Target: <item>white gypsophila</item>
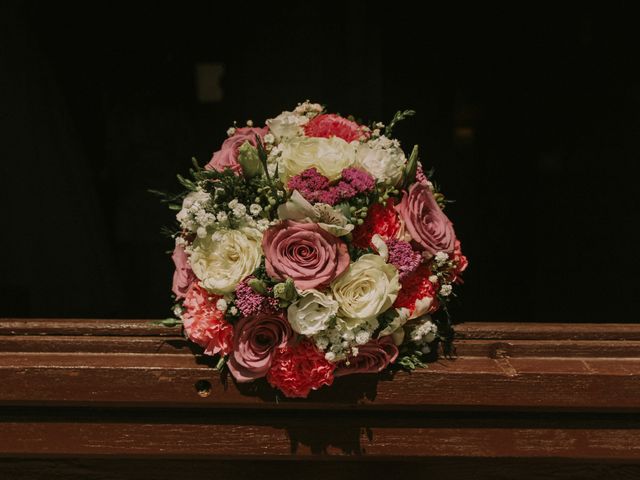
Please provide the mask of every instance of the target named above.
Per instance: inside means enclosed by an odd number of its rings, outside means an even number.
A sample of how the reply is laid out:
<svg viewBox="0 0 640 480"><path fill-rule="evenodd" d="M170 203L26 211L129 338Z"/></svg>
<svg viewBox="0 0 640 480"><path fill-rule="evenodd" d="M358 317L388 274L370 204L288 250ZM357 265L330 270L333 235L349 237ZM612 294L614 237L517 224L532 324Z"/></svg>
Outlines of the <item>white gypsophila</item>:
<svg viewBox="0 0 640 480"><path fill-rule="evenodd" d="M308 335L314 335L326 329L330 321L335 315L338 309L338 305L331 295L312 289L300 292L300 297L288 307L287 316L293 330L299 334Z"/></svg>
<svg viewBox="0 0 640 480"><path fill-rule="evenodd" d="M325 353L325 359L330 362L334 362L336 360L336 356L335 352L331 351Z"/></svg>
<svg viewBox="0 0 640 480"><path fill-rule="evenodd" d="M216 305L216 309L222 312L226 312L228 305L225 299L223 298L221 298L217 300Z"/></svg>
<svg viewBox="0 0 640 480"><path fill-rule="evenodd" d="M265 143L269 144L273 144L275 141L275 136L271 133L266 133L263 139Z"/></svg>
<svg viewBox="0 0 640 480"><path fill-rule="evenodd" d="M377 149L395 149L400 148L400 144L399 140L395 139L391 139L383 135L378 137L370 140L366 143L370 148Z"/></svg>
<svg viewBox="0 0 640 480"><path fill-rule="evenodd" d="M200 225L197 219L200 217L202 219L203 214L208 219L206 208L209 204L211 200L210 194L204 191L199 189L188 194L183 200L182 207L176 216L177 221L180 223L181 228L190 231L196 231Z"/></svg>
<svg viewBox="0 0 640 480"><path fill-rule="evenodd" d="M445 297L449 296L452 292L453 287L449 284L446 284L442 285L439 292L440 294L441 295Z"/></svg>
<svg viewBox="0 0 640 480"><path fill-rule="evenodd" d="M216 219L221 223L227 222L228 218L227 212L221 211L216 214Z"/></svg>
<svg viewBox="0 0 640 480"><path fill-rule="evenodd" d="M198 227L196 233L199 238L204 238L207 234L207 229L203 227Z"/></svg>
<svg viewBox="0 0 640 480"><path fill-rule="evenodd" d="M363 345L367 343L370 339L371 333L367 330L359 330L355 336L355 340L358 345Z"/></svg>
<svg viewBox="0 0 640 480"><path fill-rule="evenodd" d="M411 330L410 337L413 342L419 345L421 345L433 342L436 338L437 334L437 326L431 320L431 316L426 316L423 321L419 323Z"/></svg>
<svg viewBox="0 0 640 480"><path fill-rule="evenodd" d="M333 294L339 305L339 314L352 327L360 325L376 317L391 307L397 296L400 287L398 271L395 266L386 263L381 256L373 254L365 254L349 266L349 268L331 284Z"/></svg>
<svg viewBox="0 0 640 480"><path fill-rule="evenodd" d="M266 124L269 128L270 133L279 141L292 138L303 134L302 126L310 120L303 115L300 115L293 112L285 111L274 118L266 120Z"/></svg>
<svg viewBox="0 0 640 480"><path fill-rule="evenodd" d="M292 139L281 144L282 150L280 161L281 168L279 173L281 178L285 183L292 177L314 166L322 175L332 180L336 180L340 178L343 169L353 166L356 158L355 149L357 142L349 143L339 137L321 138L302 137Z"/></svg>
<svg viewBox="0 0 640 480"><path fill-rule="evenodd" d="M233 136L236 132L236 128L234 127L230 127L226 132L229 137Z"/></svg>
<svg viewBox="0 0 640 480"><path fill-rule="evenodd" d="M407 160L404 153L401 148L393 146L389 148L373 148L369 145L374 142L360 144L357 148L356 159L356 166L367 172L377 180L385 183L389 185L396 186L401 181Z"/></svg>
<svg viewBox="0 0 640 480"><path fill-rule="evenodd" d="M341 211L327 204L319 203L313 205L309 202L295 189L291 195L288 201L278 207L277 213L280 220L293 220L304 223L311 222L316 223L324 230L336 236L343 236L348 234L354 229L354 225L348 222L348 220Z"/></svg>
<svg viewBox="0 0 640 480"><path fill-rule="evenodd" d="M196 238L190 249L190 263L193 271L205 289L216 294L224 294L233 292L238 283L255 271L259 265L262 257L261 243L262 234L258 229L245 228L240 230L220 230L203 238Z"/></svg>
<svg viewBox="0 0 640 480"><path fill-rule="evenodd" d="M323 335L319 335L313 338L316 345L320 350L324 351L329 345L329 339L327 336Z"/></svg>
<svg viewBox="0 0 640 480"><path fill-rule="evenodd" d="M259 215L262 211L262 207L258 204L251 204L249 208L251 215L255 216Z"/></svg>
<svg viewBox="0 0 640 480"><path fill-rule="evenodd" d="M430 275L428 278L429 282L434 283L434 284L438 282L438 276L436 275Z"/></svg>
<svg viewBox="0 0 640 480"><path fill-rule="evenodd" d="M232 212L235 217L240 218L245 216L246 214L246 210L247 210L245 205L241 203L237 203L233 208Z"/></svg>
<svg viewBox="0 0 640 480"><path fill-rule="evenodd" d="M249 127L253 127L254 123L253 120L250 119L246 121L246 125Z"/></svg>
<svg viewBox="0 0 640 480"><path fill-rule="evenodd" d="M440 252L437 252L434 258L435 261L438 266L443 266L447 261L449 257L447 253L443 251L438 251Z"/></svg>
<svg viewBox="0 0 640 480"><path fill-rule="evenodd" d="M305 115L310 118L314 117L321 113L324 109L321 104L316 103L312 103L308 100L304 101L306 102L299 103L295 109L294 108L294 113L301 115Z"/></svg>

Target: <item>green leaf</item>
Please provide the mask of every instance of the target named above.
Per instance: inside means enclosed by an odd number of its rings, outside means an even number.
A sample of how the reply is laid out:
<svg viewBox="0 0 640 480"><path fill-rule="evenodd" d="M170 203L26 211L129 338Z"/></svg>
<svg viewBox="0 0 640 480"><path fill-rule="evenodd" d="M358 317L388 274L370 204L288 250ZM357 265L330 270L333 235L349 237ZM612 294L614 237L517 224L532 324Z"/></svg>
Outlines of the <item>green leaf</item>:
<svg viewBox="0 0 640 480"><path fill-rule="evenodd" d="M159 325L167 327L174 327L180 325L182 325L182 321L180 319L172 318L165 318L167 319L152 322L153 325Z"/></svg>

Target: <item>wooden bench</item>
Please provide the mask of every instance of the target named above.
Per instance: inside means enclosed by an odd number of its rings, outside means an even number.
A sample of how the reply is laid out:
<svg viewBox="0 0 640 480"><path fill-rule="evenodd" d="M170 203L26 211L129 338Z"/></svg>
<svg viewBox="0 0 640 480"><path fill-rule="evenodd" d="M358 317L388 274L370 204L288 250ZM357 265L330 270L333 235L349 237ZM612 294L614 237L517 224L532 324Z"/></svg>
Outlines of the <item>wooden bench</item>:
<svg viewBox="0 0 640 480"><path fill-rule="evenodd" d="M640 478L640 326L613 324L559 324L475 323L458 326L457 358L440 360L417 372L378 376L361 375L337 379L333 387L315 392L306 400L283 399L264 384L239 386L215 372L209 360L181 337L180 329L163 327L144 320L1 319L0 328L0 479L61 478L211 478L282 477L317 478L384 477L449 478Z"/></svg>

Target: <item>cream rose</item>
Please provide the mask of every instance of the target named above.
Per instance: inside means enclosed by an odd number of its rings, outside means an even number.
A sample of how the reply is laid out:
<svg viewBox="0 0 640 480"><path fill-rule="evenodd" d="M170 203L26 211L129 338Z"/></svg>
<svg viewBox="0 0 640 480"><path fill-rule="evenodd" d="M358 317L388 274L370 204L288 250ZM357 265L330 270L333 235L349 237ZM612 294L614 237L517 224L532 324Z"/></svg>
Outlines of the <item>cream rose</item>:
<svg viewBox="0 0 640 480"><path fill-rule="evenodd" d="M285 139L303 135L302 125L306 124L310 120L305 116L296 114L296 113L286 111L272 119L268 119L266 122L270 131L278 141Z"/></svg>
<svg viewBox="0 0 640 480"><path fill-rule="evenodd" d="M289 306L287 312L288 320L293 330L300 334L307 335L314 335L327 328L331 318L335 316L338 310L338 304L329 293L328 295L313 289L301 292L301 296L296 302Z"/></svg>
<svg viewBox="0 0 640 480"><path fill-rule="evenodd" d="M281 144L282 152L280 160L280 175L285 183L289 178L300 173L309 168L314 167L323 175L331 180L339 179L343 169L353 166L355 162L355 145L337 137L322 138L299 137Z"/></svg>
<svg viewBox="0 0 640 480"><path fill-rule="evenodd" d="M342 317L352 326L363 323L374 318L391 307L397 296L400 287L398 270L392 265L386 263L381 256L373 254L367 254L362 256L348 268L346 272L335 280L331 285L332 292L339 305L338 315Z"/></svg>
<svg viewBox="0 0 640 480"><path fill-rule="evenodd" d="M401 148L393 146L388 148L372 148L365 143L358 146L356 156L356 166L371 174L374 178L390 185L396 185L400 182L405 166L407 160Z"/></svg>
<svg viewBox="0 0 640 480"><path fill-rule="evenodd" d="M207 235L203 238L196 238L191 248L190 263L193 271L205 289L212 293L219 294L231 293L243 279L252 274L259 265L262 257L261 244L262 235L258 230L251 228L246 228L241 230L220 230L211 235Z"/></svg>

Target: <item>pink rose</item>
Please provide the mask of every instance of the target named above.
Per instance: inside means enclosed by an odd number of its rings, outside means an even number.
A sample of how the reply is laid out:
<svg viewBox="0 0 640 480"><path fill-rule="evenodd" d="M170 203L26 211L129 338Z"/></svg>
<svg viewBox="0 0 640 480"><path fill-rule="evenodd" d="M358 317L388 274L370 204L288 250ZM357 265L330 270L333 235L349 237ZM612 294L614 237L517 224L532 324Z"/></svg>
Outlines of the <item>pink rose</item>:
<svg viewBox="0 0 640 480"><path fill-rule="evenodd" d="M286 220L269 229L264 233L262 245L265 257L266 270L269 276L278 280L284 280L288 277L292 278L297 288L304 290L323 287L328 285L348 267L350 261L347 246L342 240L327 232L314 223L302 223Z"/></svg>
<svg viewBox="0 0 640 480"><path fill-rule="evenodd" d="M387 366L395 361L399 353L398 348L394 343L391 336L387 335L378 339L371 340L366 344L358 347L358 355L348 358L349 365L344 361L339 363L334 375L336 377L359 373L378 373L384 370Z"/></svg>
<svg viewBox="0 0 640 480"><path fill-rule="evenodd" d="M396 208L405 224L406 229L414 241L418 243L430 257L441 251L448 253L453 253L456 238L452 223L440 209L428 185L420 182L414 184L409 188L409 192L404 195L400 203Z"/></svg>
<svg viewBox="0 0 640 480"><path fill-rule="evenodd" d="M305 135L309 137L320 137L324 138L337 137L349 142L356 140L360 140L362 137L367 135L367 131L361 126L354 122L335 114L323 114L317 116L304 125Z"/></svg>
<svg viewBox="0 0 640 480"><path fill-rule="evenodd" d="M215 152L210 162L204 168L208 170L214 170L221 172L228 168L232 169L237 175L242 175L242 166L237 162L238 154L238 150L247 140L254 148L257 144L255 136L258 135L262 138L268 133L267 127L261 128L244 127L236 129L235 133L224 141L220 150Z"/></svg>
<svg viewBox="0 0 640 480"><path fill-rule="evenodd" d="M265 376L271 366L278 349L283 348L287 345L292 335L291 329L288 322L282 314L270 314L260 313L253 316L243 318L235 325L235 335L233 341L233 352L229 357L228 366L230 371L238 382L247 382Z"/></svg>
<svg viewBox="0 0 640 480"><path fill-rule="evenodd" d="M233 326L224 319L224 314L216 308L216 303L221 297L216 295L212 295L203 288L199 286L197 282L193 282L187 291L183 305L184 310L182 317L185 333L189 339L203 347L205 355L214 355L219 353L225 355L231 352L233 336Z"/></svg>
<svg viewBox="0 0 640 480"><path fill-rule="evenodd" d="M184 298L190 286L196 279L196 277L192 270L188 261L188 257L182 245L176 245L172 257L175 267L173 278L172 290L178 300L179 299Z"/></svg>

